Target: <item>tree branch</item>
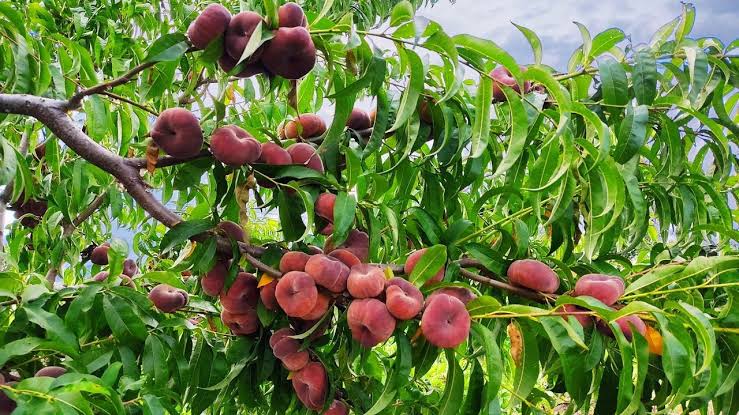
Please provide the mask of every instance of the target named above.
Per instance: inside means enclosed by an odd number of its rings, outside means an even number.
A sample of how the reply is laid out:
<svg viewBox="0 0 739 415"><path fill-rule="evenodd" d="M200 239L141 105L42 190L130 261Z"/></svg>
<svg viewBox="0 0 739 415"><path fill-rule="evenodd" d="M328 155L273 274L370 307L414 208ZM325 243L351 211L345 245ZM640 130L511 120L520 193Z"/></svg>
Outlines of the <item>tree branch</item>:
<svg viewBox="0 0 739 415"><path fill-rule="evenodd" d="M172 166L189 162L198 159L212 156L211 152L207 150L202 150L194 156L186 158L176 158L169 156L160 157L157 161L156 168ZM129 165L137 169L143 169L147 167L147 158L128 158L124 161Z"/></svg>
<svg viewBox="0 0 739 415"><path fill-rule="evenodd" d="M66 111L79 108L83 99L88 96L104 92L116 86L124 84L132 80L134 76L157 63L158 62L153 61L140 64L129 71L120 77L107 82L102 83L78 92L62 107Z"/></svg>

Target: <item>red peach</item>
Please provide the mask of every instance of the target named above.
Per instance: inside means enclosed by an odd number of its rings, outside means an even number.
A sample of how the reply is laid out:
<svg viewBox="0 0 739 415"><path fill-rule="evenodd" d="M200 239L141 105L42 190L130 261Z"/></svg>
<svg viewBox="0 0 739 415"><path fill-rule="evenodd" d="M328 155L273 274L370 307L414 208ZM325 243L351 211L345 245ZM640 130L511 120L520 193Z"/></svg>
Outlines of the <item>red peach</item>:
<svg viewBox="0 0 739 415"><path fill-rule="evenodd" d="M470 289L462 287L445 287L434 291L426 300L425 304L428 305L432 299L436 296L444 294L449 295L456 298L466 305L472 300L476 298L476 296Z"/></svg>
<svg viewBox="0 0 739 415"><path fill-rule="evenodd" d="M290 251L283 255L280 261L279 268L282 273L286 273L292 271L305 271L306 263L312 257L304 252L298 251Z"/></svg>
<svg viewBox="0 0 739 415"><path fill-rule="evenodd" d="M109 263L108 252L110 248L110 244L106 242L94 248L90 256L90 260L93 264L100 265L106 265Z"/></svg>
<svg viewBox="0 0 739 415"><path fill-rule="evenodd" d="M246 242L246 236L243 228L238 224L234 222L230 221L223 221L218 224L217 228L225 234L229 238L234 240L238 242Z"/></svg>
<svg viewBox="0 0 739 415"><path fill-rule="evenodd" d="M304 368L294 374L292 380L293 387L299 399L304 405L310 409L318 411L323 407L328 389L328 380L326 371L322 364L317 362L312 362L307 364Z"/></svg>
<svg viewBox="0 0 739 415"><path fill-rule="evenodd" d="M265 308L272 311L277 311L279 308L275 295L275 292L277 284L277 279L268 284L261 287L260 290L260 298Z"/></svg>
<svg viewBox="0 0 739 415"><path fill-rule="evenodd" d="M57 378L63 375L67 372L67 368L56 366L48 366L39 370L35 373L34 377L48 377Z"/></svg>
<svg viewBox="0 0 739 415"><path fill-rule="evenodd" d="M218 296L223 288L225 283L225 280L229 272L229 267L227 262L217 260L212 269L205 274L201 279L201 284L204 294L211 296Z"/></svg>
<svg viewBox="0 0 739 415"><path fill-rule="evenodd" d="M256 162L261 154L261 144L246 131L235 125L227 125L227 126L216 129L211 136L211 140L210 147L214 157L225 164L237 167Z"/></svg>
<svg viewBox="0 0 739 415"><path fill-rule="evenodd" d="M228 26L231 19L231 14L226 8L219 4L214 3L207 6L200 14L190 25L187 31L188 38L194 47L198 49L205 49L212 42L224 34Z"/></svg>
<svg viewBox="0 0 739 415"><path fill-rule="evenodd" d="M317 284L335 293L341 293L346 289L347 281L349 274L349 268L336 258L321 254L312 256L306 263L304 271L315 280Z"/></svg>
<svg viewBox="0 0 739 415"><path fill-rule="evenodd" d="M337 259L343 263L349 268L350 268L361 263L361 261L351 251L344 249L335 249L328 255Z"/></svg>
<svg viewBox="0 0 739 415"><path fill-rule="evenodd" d="M317 320L323 317L328 310L330 305L330 298L325 294L319 292L317 299L316 304L312 310L301 318L307 320Z"/></svg>
<svg viewBox="0 0 739 415"><path fill-rule="evenodd" d="M258 24L263 21L262 17L257 13L249 11L245 11L237 14L230 20L228 27L225 33L225 52L234 59L239 60L242 56L245 49L248 43L256 29ZM262 52L261 46L246 61L250 63L258 60Z"/></svg>
<svg viewBox="0 0 739 415"><path fill-rule="evenodd" d="M353 108L347 121L346 126L350 129L358 131L365 130L372 126L372 122L368 113L364 110L360 108Z"/></svg>
<svg viewBox="0 0 739 415"><path fill-rule="evenodd" d="M280 132L281 139L295 139L300 137L305 138L310 138L319 136L325 133L327 128L323 119L318 115L310 113L301 114L295 119L287 121Z"/></svg>
<svg viewBox="0 0 739 415"><path fill-rule="evenodd" d="M423 296L420 290L414 285L402 278L395 277L386 282L386 305L390 313L396 318L400 320L408 320L414 318L421 310L423 306Z"/></svg>
<svg viewBox="0 0 739 415"><path fill-rule="evenodd" d="M173 287L166 284L160 284L153 288L150 292L148 296L156 308L165 313L172 313L184 307L188 302L188 294L184 290Z"/></svg>
<svg viewBox="0 0 739 415"><path fill-rule="evenodd" d="M177 158L185 158L192 157L198 154L203 144L203 133L196 116L189 111L183 108L171 108L162 112L153 125L150 135L155 143L165 152L171 156Z"/></svg>
<svg viewBox="0 0 739 415"><path fill-rule="evenodd" d="M589 296L594 298L609 306L614 304L624 294L625 286L623 280L618 277L600 274L586 274L579 278L575 285L573 296Z"/></svg>
<svg viewBox="0 0 739 415"><path fill-rule="evenodd" d="M352 337L364 347L372 347L387 340L392 334L395 329L396 323L395 319L390 313L385 304L378 300L369 298L352 301L347 310L347 321L352 334Z"/></svg>
<svg viewBox="0 0 739 415"><path fill-rule="evenodd" d="M334 207L336 200L336 195L326 192L320 194L316 200L314 210L315 214L319 216L324 218L330 222L333 222L334 218Z"/></svg>
<svg viewBox="0 0 739 415"><path fill-rule="evenodd" d="M296 143L287 148L287 150L291 157L293 164L303 165L304 166L312 169L322 174L324 173L324 169L322 161L315 149L310 144L304 143Z"/></svg>
<svg viewBox="0 0 739 415"><path fill-rule="evenodd" d="M256 332L259 327L259 319L256 310L249 310L247 313L237 314L232 313L225 309L221 313L221 318L223 322L230 330L234 335L250 335Z"/></svg>
<svg viewBox="0 0 739 415"><path fill-rule="evenodd" d="M221 292L220 299L222 306L231 313L240 314L245 313L252 309L256 308L258 300L259 294L257 287L258 281L254 275L244 272L240 272L228 290Z"/></svg>
<svg viewBox="0 0 739 415"><path fill-rule="evenodd" d="M381 294L384 289L386 280L383 270L379 267L368 264L359 264L352 267L347 280L347 288L350 294L355 298L365 298L376 297Z"/></svg>
<svg viewBox="0 0 739 415"><path fill-rule="evenodd" d="M456 298L448 295L442 294L434 298L426 307L423 313L421 321L421 327L424 337L432 344L438 347L445 348L453 348L465 341L469 334L471 321L470 316L462 302Z"/></svg>
<svg viewBox="0 0 739 415"><path fill-rule="evenodd" d="M278 17L279 27L296 27L300 26L305 27L307 26L307 20L301 6L293 2L288 2L278 8Z"/></svg>
<svg viewBox="0 0 739 415"><path fill-rule="evenodd" d="M301 317L306 315L312 311L317 301L318 293L314 280L308 274L298 271L292 271L285 274L280 278L276 287L275 295L278 303L288 316L293 317Z"/></svg>
<svg viewBox="0 0 739 415"><path fill-rule="evenodd" d="M339 246L334 246L333 241L331 237L327 238L324 247L324 251L328 254L337 249L346 249L355 255L361 262L367 262L369 258L369 236L364 232L353 228L349 233L344 243Z"/></svg>
<svg viewBox="0 0 739 415"><path fill-rule="evenodd" d="M284 78L293 80L302 78L313 69L316 59L316 49L309 32L303 27L280 27L274 32L274 36L269 43L265 46L264 51L261 56L262 62L269 71Z"/></svg>
<svg viewBox="0 0 739 415"><path fill-rule="evenodd" d="M555 293L559 287L560 281L558 275L547 265L543 262L531 259L516 260L510 265L507 271L507 275L511 284L537 291L545 293Z"/></svg>
<svg viewBox="0 0 739 415"><path fill-rule="evenodd" d="M508 69L502 66L499 66L492 71L489 76L493 78L493 102L503 102L507 100L501 86L506 86L512 88L516 93L521 93L520 87ZM524 94L530 89L530 81L524 81ZM526 68L521 66L520 69L525 72Z"/></svg>

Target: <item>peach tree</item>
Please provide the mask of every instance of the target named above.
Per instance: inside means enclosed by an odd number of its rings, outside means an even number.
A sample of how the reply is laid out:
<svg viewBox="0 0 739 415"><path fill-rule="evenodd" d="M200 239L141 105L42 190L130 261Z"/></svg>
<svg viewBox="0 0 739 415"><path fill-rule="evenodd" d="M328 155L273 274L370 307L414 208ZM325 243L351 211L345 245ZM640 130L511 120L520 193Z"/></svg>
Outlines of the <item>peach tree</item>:
<svg viewBox="0 0 739 415"><path fill-rule="evenodd" d="M298 4L272 0L224 1L221 5L189 2L0 0L0 312L0 413L119 414L322 413L329 414L666 413L674 410L734 414L739 410L739 257L737 253L737 111L739 70L736 40L690 37L696 10L687 4L646 43L636 44L617 27L593 35L578 23L582 41L563 69L543 64L541 40L530 28L516 26L531 47L532 59L521 63L491 40L464 34L451 35L416 10L435 1L307 0Z"/></svg>

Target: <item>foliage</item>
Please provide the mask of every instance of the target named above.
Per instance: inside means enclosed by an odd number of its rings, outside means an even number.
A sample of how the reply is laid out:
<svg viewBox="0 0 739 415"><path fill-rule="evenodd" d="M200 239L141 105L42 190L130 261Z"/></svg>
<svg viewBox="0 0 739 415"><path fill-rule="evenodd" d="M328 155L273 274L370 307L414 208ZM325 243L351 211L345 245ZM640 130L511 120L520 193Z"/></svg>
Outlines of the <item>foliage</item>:
<svg viewBox="0 0 739 415"><path fill-rule="evenodd" d="M2 201L14 207L32 198L49 202L35 228L12 222L0 261L0 368L22 380L0 388L20 403L17 413L306 413L269 346L270 331L287 325L286 316L260 308L261 331L255 336L233 336L219 319L220 302L203 294L197 278L181 279L183 270L200 277L211 268L220 249L216 234L205 232L223 219L241 223L252 235L248 248L233 246L241 268L259 271L248 251L269 267L277 268L281 248L303 249L326 242L313 218L313 202L322 189L342 195L335 213L339 240L352 226L370 234L370 262L401 265L412 250L436 245L446 259L445 285L469 287L479 296L466 306L474 322L467 342L446 352L417 337L418 321L400 323L386 344L367 350L351 340L344 309L334 308L329 331L308 343L313 354L327 367L332 393L350 403L355 413L551 413L562 403L569 413L641 413L676 408L731 414L739 412L739 272L737 212L737 110L739 75L737 41L689 37L696 11L689 4L645 44L634 44L615 27L593 36L581 24L582 43L562 72L541 63L541 42L532 30L518 26L532 46L534 62L522 71L511 55L491 41L463 34L450 37L439 24L414 14L422 1L307 1L303 3L320 59L314 69L298 83L267 75L235 81L217 67L214 50L192 51L183 33L204 5L189 2L0 0L0 184L8 185ZM207 156L145 172L149 130L157 113L177 105L198 114L206 138L216 127L236 123L261 142L277 140L278 125L297 115L331 108L332 122L319 144L326 175L294 167L245 166L233 170ZM53 133L53 119L43 110L11 111L8 103L16 93L67 101L77 92L121 77L138 65L146 67L121 83L88 96L68 113L78 128L102 147L138 166L156 198L185 220L172 229L132 195L126 177L72 148L69 137ZM655 340L636 335L630 342L616 329L614 339L553 314L563 304L576 304L608 323L636 313L662 338L660 354L648 353ZM505 271L513 260L535 257L552 265L562 281L558 296L542 295L506 285ZM589 273L620 275L626 282L623 309L614 310L593 299L569 296L577 276ZM161 282L188 290L190 304L178 313L164 314L153 308L145 293ZM522 86L529 81L535 88L523 95L504 87L505 101L493 105L490 71L502 64ZM376 104L378 120L368 136L344 128L353 106ZM111 234L130 236L131 245L113 238L109 267L89 264L90 248L111 239ZM224 2L231 11L254 10L266 16L277 8L276 0ZM123 258L134 256L142 269L132 288L119 285ZM31 376L47 365L64 365L69 371L58 379ZM254 185L255 176L280 182L275 189ZM278 233L272 219L252 230L256 216L281 219ZM112 274L104 283L90 281L102 269ZM431 120L423 120L423 107L430 108ZM420 284L432 274L413 276Z"/></svg>

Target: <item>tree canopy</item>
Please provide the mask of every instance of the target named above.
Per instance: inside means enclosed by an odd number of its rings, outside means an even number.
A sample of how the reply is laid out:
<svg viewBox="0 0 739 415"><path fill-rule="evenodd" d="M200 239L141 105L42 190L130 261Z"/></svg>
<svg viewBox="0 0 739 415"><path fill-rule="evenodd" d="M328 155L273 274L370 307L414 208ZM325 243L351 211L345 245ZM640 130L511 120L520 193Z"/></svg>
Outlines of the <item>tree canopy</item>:
<svg viewBox="0 0 739 415"><path fill-rule="evenodd" d="M305 0L298 6L275 0L223 1L221 6L185 1L97 0L0 0L0 334L0 413L122 414L321 413L333 414L664 413L676 410L734 414L739 413L739 234L737 205L739 40L690 37L697 10L687 3L645 43L635 43L618 27L595 34L576 22L583 40L563 69L542 63L542 42L533 30L515 25L531 47L531 60L520 63L492 40L465 34L452 35L417 10L437 1ZM4 224L8 209L17 219Z"/></svg>

